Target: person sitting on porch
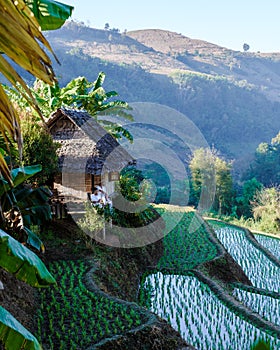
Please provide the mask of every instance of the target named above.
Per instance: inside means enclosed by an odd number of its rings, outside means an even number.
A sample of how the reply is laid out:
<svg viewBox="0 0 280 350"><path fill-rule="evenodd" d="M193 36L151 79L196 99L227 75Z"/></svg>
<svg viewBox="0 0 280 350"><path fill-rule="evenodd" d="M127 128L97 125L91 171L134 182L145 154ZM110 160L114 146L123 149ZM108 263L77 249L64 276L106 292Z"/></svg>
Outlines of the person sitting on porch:
<svg viewBox="0 0 280 350"><path fill-rule="evenodd" d="M112 200L111 200L106 192L106 188L103 186L96 186L96 187L99 192L101 199L102 204L104 205L109 204L110 207L112 207Z"/></svg>
<svg viewBox="0 0 280 350"><path fill-rule="evenodd" d="M90 197L91 202L93 206L97 206L101 207L103 206L101 194L97 187L94 187L93 191Z"/></svg>

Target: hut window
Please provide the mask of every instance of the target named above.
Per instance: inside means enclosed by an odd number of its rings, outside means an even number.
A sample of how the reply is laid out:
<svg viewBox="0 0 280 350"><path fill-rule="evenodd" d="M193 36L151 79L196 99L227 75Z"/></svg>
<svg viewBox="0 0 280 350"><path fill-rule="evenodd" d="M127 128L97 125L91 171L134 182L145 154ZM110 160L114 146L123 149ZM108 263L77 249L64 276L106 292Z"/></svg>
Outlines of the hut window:
<svg viewBox="0 0 280 350"><path fill-rule="evenodd" d="M86 175L85 178L86 192L92 192L93 188L98 185L101 185L101 175L97 175L85 174Z"/></svg>
<svg viewBox="0 0 280 350"><path fill-rule="evenodd" d="M109 181L117 181L120 179L120 175L119 172L110 172L109 175Z"/></svg>

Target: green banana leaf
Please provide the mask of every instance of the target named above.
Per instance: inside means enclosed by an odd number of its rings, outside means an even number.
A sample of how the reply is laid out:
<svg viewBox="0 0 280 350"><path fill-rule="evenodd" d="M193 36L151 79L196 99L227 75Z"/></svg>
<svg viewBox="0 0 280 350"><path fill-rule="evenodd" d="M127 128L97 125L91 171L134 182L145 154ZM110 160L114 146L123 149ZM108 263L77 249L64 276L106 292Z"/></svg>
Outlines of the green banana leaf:
<svg viewBox="0 0 280 350"><path fill-rule="evenodd" d="M36 174L42 170L42 165L38 164L36 165L34 165L16 168L11 170L12 182L13 180L14 187L15 187L22 183L29 178Z"/></svg>
<svg viewBox="0 0 280 350"><path fill-rule="evenodd" d="M42 30L54 30L60 28L71 15L74 8L73 6L67 5L56 1L50 0L25 0L25 2L29 7L34 14Z"/></svg>
<svg viewBox="0 0 280 350"><path fill-rule="evenodd" d="M5 345L5 349L22 350L43 350L36 338L25 328L6 310L0 306L0 339Z"/></svg>
<svg viewBox="0 0 280 350"><path fill-rule="evenodd" d="M40 225L45 222L52 219L52 215L51 208L49 204L49 200L53 193L45 186L41 186L37 188L31 188L26 186L14 189L13 192L16 199L16 204L20 210L23 217L23 221L25 226L36 225ZM7 210L10 208L3 208Z"/></svg>
<svg viewBox="0 0 280 350"><path fill-rule="evenodd" d="M10 190L13 187L15 187L22 183L29 178L36 174L42 170L42 166L39 164L40 165L35 165L16 168L11 170L11 177L13 185L13 186L10 185L4 178L0 178L0 196L1 196L6 192Z"/></svg>
<svg viewBox="0 0 280 350"><path fill-rule="evenodd" d="M6 233L0 229L0 266L9 272L15 275L15 277L35 287L45 287L51 284L55 284L56 282L52 275L49 272L44 264L39 257L23 245L10 236Z"/></svg>
<svg viewBox="0 0 280 350"><path fill-rule="evenodd" d="M24 231L26 232L28 238L27 239L27 243L31 246L38 250L39 251L45 252L45 247L43 243L38 236L29 229L30 228L24 227Z"/></svg>

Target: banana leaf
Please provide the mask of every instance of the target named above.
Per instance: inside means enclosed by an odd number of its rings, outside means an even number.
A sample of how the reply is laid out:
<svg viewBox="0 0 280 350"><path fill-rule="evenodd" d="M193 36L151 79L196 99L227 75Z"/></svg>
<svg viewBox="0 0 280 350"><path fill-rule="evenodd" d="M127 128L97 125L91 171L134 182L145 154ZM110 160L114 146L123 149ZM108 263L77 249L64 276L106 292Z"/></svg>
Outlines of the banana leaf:
<svg viewBox="0 0 280 350"><path fill-rule="evenodd" d="M31 10L34 14L42 30L54 30L60 28L65 22L72 14L74 7L56 1L50 0L25 0L25 1Z"/></svg>
<svg viewBox="0 0 280 350"><path fill-rule="evenodd" d="M11 171L12 179L14 186L15 187L22 183L26 180L32 176L36 174L42 170L42 167L39 163L38 165L34 165L16 168Z"/></svg>
<svg viewBox="0 0 280 350"><path fill-rule="evenodd" d="M24 227L24 229L28 237L27 239L27 243L31 246L44 253L45 251L45 247L43 243L38 236L29 229L30 228Z"/></svg>
<svg viewBox="0 0 280 350"><path fill-rule="evenodd" d="M19 185L29 178L42 170L42 166L40 165L31 165L33 166L28 166L16 168L12 170L11 170L10 174L13 185L13 187L15 187ZM0 196L2 196L5 192L9 191L12 187L3 177L1 178L0 179Z"/></svg>
<svg viewBox="0 0 280 350"><path fill-rule="evenodd" d="M45 186L41 186L37 188L31 188L26 186L21 188L17 188L13 190L16 200L16 205L18 206L23 217L24 224L28 226L32 225L40 225L46 221L51 220L52 216L51 208L49 204L49 200L53 193Z"/></svg>
<svg viewBox="0 0 280 350"><path fill-rule="evenodd" d="M6 310L0 306L0 339L5 345L5 349L22 350L42 350L42 348L35 337L25 328Z"/></svg>
<svg viewBox="0 0 280 350"><path fill-rule="evenodd" d="M52 275L49 272L44 264L39 257L23 245L21 244L2 230L0 230L0 266L9 272L15 275L15 277L35 287L45 287L51 284L55 284L56 282Z"/></svg>

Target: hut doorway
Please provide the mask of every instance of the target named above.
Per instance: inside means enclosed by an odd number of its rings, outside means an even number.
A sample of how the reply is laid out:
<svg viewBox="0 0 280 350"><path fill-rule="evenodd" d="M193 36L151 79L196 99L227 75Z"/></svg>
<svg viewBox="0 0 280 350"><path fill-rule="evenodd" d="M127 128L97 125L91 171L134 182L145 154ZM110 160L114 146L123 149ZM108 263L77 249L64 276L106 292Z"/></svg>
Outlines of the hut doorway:
<svg viewBox="0 0 280 350"><path fill-rule="evenodd" d="M85 180L86 184L86 192L88 193L92 193L94 187L96 186L100 186L101 184L101 175L86 174Z"/></svg>
<svg viewBox="0 0 280 350"><path fill-rule="evenodd" d="M97 186L101 186L101 175L91 175L92 181L92 189Z"/></svg>

